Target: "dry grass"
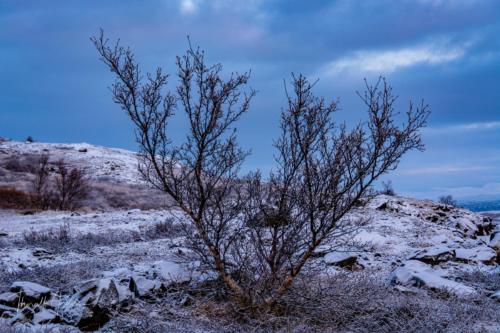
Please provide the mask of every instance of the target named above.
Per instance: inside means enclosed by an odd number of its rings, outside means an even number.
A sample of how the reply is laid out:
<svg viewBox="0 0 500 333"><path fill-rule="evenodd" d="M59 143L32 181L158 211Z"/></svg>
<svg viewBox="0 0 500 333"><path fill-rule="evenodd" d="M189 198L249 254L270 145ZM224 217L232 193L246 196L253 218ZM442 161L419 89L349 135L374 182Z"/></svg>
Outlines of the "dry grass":
<svg viewBox="0 0 500 333"><path fill-rule="evenodd" d="M0 209L28 209L32 206L31 202L31 198L29 194L25 192L15 189L11 187L0 187Z"/></svg>
<svg viewBox="0 0 500 333"><path fill-rule="evenodd" d="M464 299L451 296L446 297L421 290L415 294L404 294L382 283L367 273L357 272L348 272L319 279L316 275L303 277L273 311L263 312L246 312L227 299L221 298L221 293L224 289L220 283L214 282L210 285L199 286L198 290L191 287L167 294L153 302L144 302L130 312L117 314L110 323L110 327L118 331L144 333L197 331L204 332L357 332L387 333L392 332L410 333L433 332L498 332L500 320L500 305L485 299ZM181 302L187 294L194 298L192 303Z"/></svg>

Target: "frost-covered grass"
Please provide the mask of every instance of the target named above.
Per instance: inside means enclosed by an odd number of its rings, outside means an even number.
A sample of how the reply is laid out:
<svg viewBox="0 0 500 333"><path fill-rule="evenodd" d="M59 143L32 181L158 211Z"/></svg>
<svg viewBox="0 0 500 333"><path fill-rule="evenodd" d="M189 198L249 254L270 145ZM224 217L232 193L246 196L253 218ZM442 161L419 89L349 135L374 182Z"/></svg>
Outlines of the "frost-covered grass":
<svg viewBox="0 0 500 333"><path fill-rule="evenodd" d="M475 269L471 271L463 271L458 274L458 279L473 285L480 287L481 289L493 292L500 290L500 269L497 269L489 271Z"/></svg>
<svg viewBox="0 0 500 333"><path fill-rule="evenodd" d="M184 332L189 331L212 332L370 332L379 333L394 332L409 333L432 332L497 332L500 328L500 305L486 299L471 298L467 299L420 290L413 290L407 294L399 291L364 272L345 272L333 276L320 278L313 275L305 277L273 311L248 313L237 308L233 303L220 297L221 288L216 284L212 285L213 290L207 289L197 293L193 290L179 291L152 302L144 302L129 312L117 315L107 326L110 331L122 331L133 328L132 332ZM182 306L183 297L190 292L194 300L186 306Z"/></svg>
<svg viewBox="0 0 500 333"><path fill-rule="evenodd" d="M42 325L39 327L33 327L18 325L13 326L9 324L6 320L0 319L0 332L5 333L77 333L81 331L69 326L53 325Z"/></svg>
<svg viewBox="0 0 500 333"><path fill-rule="evenodd" d="M133 243L142 239L140 233L136 231L126 230L108 230L102 233L82 233L72 234L69 224L65 224L54 229L49 229L45 231L39 231L31 230L23 234L23 240L16 244L20 246L41 247L55 253L61 253L67 251L71 251L83 253L87 253L95 247L100 246L108 246L123 243Z"/></svg>
<svg viewBox="0 0 500 333"><path fill-rule="evenodd" d="M173 223L172 219L167 220L144 226L138 230L130 230L108 229L100 233L86 232L72 232L70 224L66 223L55 228L50 228L46 230L38 230L32 229L23 233L23 238L14 241L14 245L18 246L33 247L39 247L54 253L62 253L66 251L72 251L82 253L87 253L97 246L110 246L123 243L132 243L147 240L152 240L176 237L180 235L182 231L180 227ZM7 247L9 244L3 239L0 247Z"/></svg>
<svg viewBox="0 0 500 333"><path fill-rule="evenodd" d="M28 281L37 283L48 287L59 292L65 292L71 289L77 283L84 280L96 277L102 271L108 268L106 261L91 259L90 260L82 261L69 264L56 265L52 266L40 266L32 268L21 269L13 272L0 272L0 291L6 291L14 281Z"/></svg>

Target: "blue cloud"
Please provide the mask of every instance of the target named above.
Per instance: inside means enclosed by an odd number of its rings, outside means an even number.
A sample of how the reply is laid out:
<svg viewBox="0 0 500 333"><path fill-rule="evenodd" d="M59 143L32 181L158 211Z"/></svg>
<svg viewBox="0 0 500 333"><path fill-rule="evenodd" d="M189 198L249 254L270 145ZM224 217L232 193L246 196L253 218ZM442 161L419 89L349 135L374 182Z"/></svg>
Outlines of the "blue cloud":
<svg viewBox="0 0 500 333"><path fill-rule="evenodd" d="M174 58L186 48L186 35L206 50L210 61L223 63L228 71L252 69L251 85L259 91L250 113L242 120L240 134L243 146L254 149L246 167L268 169L272 163L271 143L275 136L280 108L284 104L283 79L288 79L291 72L301 72L319 80L317 92L331 99L340 97L342 109L338 120L357 121L365 112L354 92L363 88L363 78L374 79L381 74L386 75L400 97L398 106L403 110L411 99L425 98L433 110L428 129L424 134L428 149L424 154L410 154L392 177L397 190L414 195L434 195L442 189L457 188L463 196L467 189L486 188L491 192L498 188L490 184L500 183L500 162L490 158L499 152L500 128L492 125L500 121L500 100L498 96L500 65L500 2L483 0L403 0L353 1L245 0L238 1L210 0L104 1L93 0L78 2L56 0L48 2L4 0L0 4L0 135L22 140L29 135L44 141L88 141L93 143L135 149L128 121L112 102L107 88L113 79L100 62L88 39L102 27L110 38L119 38L134 49L143 68L151 70L160 65L175 75ZM179 120L172 129L173 137L182 135L183 126Z"/></svg>

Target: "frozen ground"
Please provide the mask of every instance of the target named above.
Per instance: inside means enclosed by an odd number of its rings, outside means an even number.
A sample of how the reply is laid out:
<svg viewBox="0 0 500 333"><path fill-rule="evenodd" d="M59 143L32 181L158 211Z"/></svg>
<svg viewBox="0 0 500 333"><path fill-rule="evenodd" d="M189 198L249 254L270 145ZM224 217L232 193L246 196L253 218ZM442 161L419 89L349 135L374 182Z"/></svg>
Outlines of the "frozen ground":
<svg viewBox="0 0 500 333"><path fill-rule="evenodd" d="M180 216L174 211L165 211L156 207L146 210L124 207L112 209L105 202L93 206L89 202L88 208L78 212L46 212L24 215L17 211L0 210L0 311L13 323L43 323L58 322L42 319L64 314L66 319L57 321L90 330L114 331L110 326L116 319L99 318L96 308L120 304L136 304L157 294L160 290L164 293L179 283L188 284L208 278L203 272L197 272L188 250L184 249L182 234L176 227L174 216ZM498 213L478 214L466 210L415 199L379 195L351 214L371 217L371 222L356 235L356 240L365 244L365 250L318 255L325 274L340 271L368 272L378 280L402 293L440 290L461 297L481 297L487 299L499 299L499 286L466 278L467 274L479 271L491 276L500 275L500 217ZM63 156L68 162L84 166L96 184L141 192L146 199L151 191L142 186L136 167L136 156L131 152L82 144L66 145L52 144L7 142L0 145L0 165L14 158L25 159L47 151L53 161ZM30 281L51 288L52 299L57 299L60 304L54 307L44 306L37 318L23 313L9 301L11 285L16 281ZM0 184L28 186L29 172L14 172L4 167L1 171ZM188 330L210 331L212 323L202 320L201 326L185 322L180 326ZM177 319L186 317L185 310L172 310ZM172 321L171 331L181 331L177 321ZM11 316L3 307L17 308L17 312ZM490 323L489 332L499 331L500 327ZM101 321L96 328L85 320ZM184 295L175 301L184 303ZM78 304L68 310L68 304Z"/></svg>

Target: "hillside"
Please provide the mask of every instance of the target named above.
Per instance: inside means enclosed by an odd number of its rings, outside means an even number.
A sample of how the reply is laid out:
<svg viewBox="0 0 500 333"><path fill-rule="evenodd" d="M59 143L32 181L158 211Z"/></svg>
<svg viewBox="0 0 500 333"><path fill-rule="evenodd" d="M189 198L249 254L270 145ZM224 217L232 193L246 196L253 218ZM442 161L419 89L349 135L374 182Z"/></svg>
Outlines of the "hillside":
<svg viewBox="0 0 500 333"><path fill-rule="evenodd" d="M37 164L41 154L48 154L50 163L54 166L58 160L63 159L69 164L84 169L91 186L90 199L81 204L86 208L93 210L103 210L129 208L136 208L147 209L164 207L166 198L162 193L149 189L142 180L138 171L136 153L121 149L116 149L90 145L85 143L75 144L28 143L12 141L0 142L0 186L9 186L29 191L30 182L33 178L32 169Z"/></svg>

